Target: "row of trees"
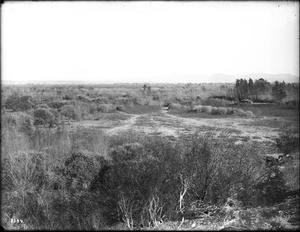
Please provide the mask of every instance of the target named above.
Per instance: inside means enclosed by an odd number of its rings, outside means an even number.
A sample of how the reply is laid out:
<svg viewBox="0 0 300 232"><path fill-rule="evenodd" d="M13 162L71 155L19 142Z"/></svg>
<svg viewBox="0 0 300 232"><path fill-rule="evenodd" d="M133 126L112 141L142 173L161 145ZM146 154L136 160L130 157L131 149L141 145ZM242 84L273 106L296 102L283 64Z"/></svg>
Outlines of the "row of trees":
<svg viewBox="0 0 300 232"><path fill-rule="evenodd" d="M265 80L262 78L259 79L254 81L250 78L248 82L246 79L237 79L236 82L234 91L235 97L239 100L251 98L249 99L257 99L258 97L258 95L266 93L270 88L270 83Z"/></svg>
<svg viewBox="0 0 300 232"><path fill-rule="evenodd" d="M264 78L257 79L254 81L250 78L248 82L246 79L236 79L236 81L234 89L234 95L238 100L247 99L256 100L260 97L259 96L267 93L271 91L272 96L276 101L280 101L287 96L287 92L292 90L293 89L298 88L293 84L289 84L291 83L286 84L284 81L282 82L275 81L274 84L270 84L267 80L263 79Z"/></svg>

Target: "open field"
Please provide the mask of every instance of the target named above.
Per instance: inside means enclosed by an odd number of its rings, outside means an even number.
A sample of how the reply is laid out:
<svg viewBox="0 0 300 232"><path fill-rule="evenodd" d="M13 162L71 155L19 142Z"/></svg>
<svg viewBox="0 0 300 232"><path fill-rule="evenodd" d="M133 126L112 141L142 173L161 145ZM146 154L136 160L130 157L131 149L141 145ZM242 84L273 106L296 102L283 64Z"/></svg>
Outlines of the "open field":
<svg viewBox="0 0 300 232"><path fill-rule="evenodd" d="M1 148L3 192L3 225L9 229L164 229L218 230L234 228L261 229L298 229L299 213L296 208L299 204L299 108L291 108L282 103L272 104L245 104L224 100L212 99L213 93L226 94L226 88L216 85L206 85L204 94L202 85L157 85L149 91L135 85L106 87L96 86L6 86L3 90L2 113ZM190 88L195 92L190 96Z"/></svg>

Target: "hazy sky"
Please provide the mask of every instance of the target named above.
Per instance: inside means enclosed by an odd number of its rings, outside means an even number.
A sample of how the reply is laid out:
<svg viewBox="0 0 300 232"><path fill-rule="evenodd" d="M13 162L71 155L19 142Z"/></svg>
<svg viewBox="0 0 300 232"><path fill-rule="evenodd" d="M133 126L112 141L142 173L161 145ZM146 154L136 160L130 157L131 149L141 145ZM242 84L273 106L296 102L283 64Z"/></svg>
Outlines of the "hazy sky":
<svg viewBox="0 0 300 232"><path fill-rule="evenodd" d="M184 81L185 75L212 74L216 73L235 74L268 73L272 74L281 73L299 74L299 2L257 2L252 2L5 2L2 6L2 34L2 81L36 81L40 80L55 81L140 82L146 81L157 82L171 82ZM179 81L178 76L184 77ZM213 80L200 80L204 82Z"/></svg>

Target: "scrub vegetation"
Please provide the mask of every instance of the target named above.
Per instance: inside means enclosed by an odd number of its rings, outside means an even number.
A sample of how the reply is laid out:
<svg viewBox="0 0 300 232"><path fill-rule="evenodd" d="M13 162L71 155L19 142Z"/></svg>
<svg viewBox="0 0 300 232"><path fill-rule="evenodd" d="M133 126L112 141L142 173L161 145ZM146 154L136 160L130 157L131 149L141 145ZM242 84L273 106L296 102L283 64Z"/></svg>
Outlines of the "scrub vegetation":
<svg viewBox="0 0 300 232"><path fill-rule="evenodd" d="M1 198L1 224L5 229L48 230L103 230L107 229L172 230L182 229L199 230L299 230L299 83L270 83L263 79L255 80L238 79L235 83L207 84L130 84L100 85L40 85L2 86L1 117Z"/></svg>

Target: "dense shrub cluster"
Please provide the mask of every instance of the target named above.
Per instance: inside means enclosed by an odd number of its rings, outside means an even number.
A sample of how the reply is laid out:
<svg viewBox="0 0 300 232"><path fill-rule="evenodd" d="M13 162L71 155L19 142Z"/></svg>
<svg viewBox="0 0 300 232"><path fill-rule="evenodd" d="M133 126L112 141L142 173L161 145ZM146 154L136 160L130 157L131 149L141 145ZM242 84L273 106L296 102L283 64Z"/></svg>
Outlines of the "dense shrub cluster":
<svg viewBox="0 0 300 232"><path fill-rule="evenodd" d="M34 116L34 124L37 125L47 125L52 126L55 122L55 115L49 110L45 108L38 108L33 111Z"/></svg>
<svg viewBox="0 0 300 232"><path fill-rule="evenodd" d="M23 111L28 110L32 108L34 104L30 101L31 97L26 95L24 96L23 96L16 92L13 92L7 99L5 103L5 108L14 110L15 111Z"/></svg>

